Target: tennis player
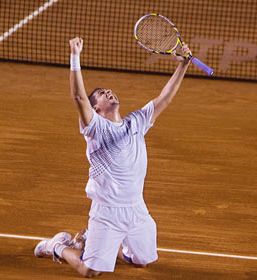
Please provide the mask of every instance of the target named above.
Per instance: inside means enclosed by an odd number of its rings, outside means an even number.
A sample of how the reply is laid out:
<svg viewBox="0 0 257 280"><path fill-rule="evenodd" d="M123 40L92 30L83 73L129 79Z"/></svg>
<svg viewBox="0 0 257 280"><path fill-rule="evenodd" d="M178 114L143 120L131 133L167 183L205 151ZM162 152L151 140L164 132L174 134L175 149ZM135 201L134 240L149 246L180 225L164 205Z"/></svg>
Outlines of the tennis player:
<svg viewBox="0 0 257 280"><path fill-rule="evenodd" d="M148 103L142 108L129 114L122 119L119 111L120 103L118 96L110 89L96 88L88 98L86 93L81 72L80 61L80 56L83 46L83 40L79 38L70 39L71 59L70 84L71 90L71 96L77 108L79 116L80 131L87 143L87 157L90 164L89 178L86 188L87 195L92 201L89 217L88 229L84 235L85 245L83 249L73 248L71 234L63 232L59 233L49 240L42 240L35 249L35 255L39 257L52 256L59 260L64 259L84 277L90 277L98 275L102 272L110 272L114 271L117 256L127 262L139 267L144 267L158 259L157 250L157 241L156 224L149 213L143 198L143 190L147 167L147 154L144 136L153 125L158 116L165 110L177 93L190 62L186 57L191 52L186 45L182 50L183 56L174 56L179 63L174 73L159 95Z"/></svg>

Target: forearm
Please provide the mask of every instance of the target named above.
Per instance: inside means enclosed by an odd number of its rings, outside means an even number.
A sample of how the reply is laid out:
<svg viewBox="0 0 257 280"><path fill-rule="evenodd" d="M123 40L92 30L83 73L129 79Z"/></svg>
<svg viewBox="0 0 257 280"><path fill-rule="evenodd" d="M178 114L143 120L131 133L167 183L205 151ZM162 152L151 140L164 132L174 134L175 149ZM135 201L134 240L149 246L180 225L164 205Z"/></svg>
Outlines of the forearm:
<svg viewBox="0 0 257 280"><path fill-rule="evenodd" d="M178 91L188 67L190 63L189 61L185 60L186 61L180 62L174 73L161 92L160 97L166 104L170 103Z"/></svg>
<svg viewBox="0 0 257 280"><path fill-rule="evenodd" d="M77 99L83 99L87 98L86 91L84 85L83 79L81 71L80 61L80 57L79 54L71 54L70 59L71 70L70 73L70 86L71 94L72 98Z"/></svg>
<svg viewBox="0 0 257 280"><path fill-rule="evenodd" d="M74 99L78 100L85 99L87 98L86 91L84 85L83 79L81 71L70 71L70 85L71 97Z"/></svg>
<svg viewBox="0 0 257 280"><path fill-rule="evenodd" d="M82 74L80 70L78 71L72 71L71 69L70 74L70 86L71 96L78 110L81 119L85 125L88 124L92 117L92 111L90 102L87 96L86 91L84 85Z"/></svg>
<svg viewBox="0 0 257 280"><path fill-rule="evenodd" d="M83 79L81 71L80 60L80 54L82 50L83 46L83 40L77 37L70 40L71 53L70 60L70 67L71 65L70 72L70 88L71 96L78 110L79 115L84 125L88 125L91 120L93 116L93 112L89 99L88 99L84 85Z"/></svg>

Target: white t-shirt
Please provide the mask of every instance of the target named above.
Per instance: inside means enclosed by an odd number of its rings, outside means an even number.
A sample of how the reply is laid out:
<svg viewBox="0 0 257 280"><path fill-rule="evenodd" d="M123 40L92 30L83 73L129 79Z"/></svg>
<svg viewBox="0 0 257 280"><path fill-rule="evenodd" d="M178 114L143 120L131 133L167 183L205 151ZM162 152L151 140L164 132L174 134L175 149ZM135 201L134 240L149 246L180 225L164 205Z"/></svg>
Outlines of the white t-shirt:
<svg viewBox="0 0 257 280"><path fill-rule="evenodd" d="M89 198L103 205L114 206L128 206L135 205L143 201L143 190L147 167L147 154L144 136L148 130L153 124L150 123L154 110L154 106L152 100L141 109L131 113L124 118L120 124L115 123L105 118L94 112L93 117L88 126L84 126L80 121L80 131L83 135L87 143L87 149L86 154L90 165L88 182L86 186L86 193Z"/></svg>

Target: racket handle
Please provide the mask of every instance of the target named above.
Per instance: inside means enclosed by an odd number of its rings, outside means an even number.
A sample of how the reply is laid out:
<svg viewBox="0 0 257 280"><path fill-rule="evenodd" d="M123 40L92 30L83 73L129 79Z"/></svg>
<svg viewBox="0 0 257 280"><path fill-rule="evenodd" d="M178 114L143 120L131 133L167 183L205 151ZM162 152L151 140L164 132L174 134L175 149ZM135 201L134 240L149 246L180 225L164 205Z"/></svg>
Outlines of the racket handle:
<svg viewBox="0 0 257 280"><path fill-rule="evenodd" d="M213 75L214 71L214 70L201 61L195 57L192 57L191 59L192 63L198 67L200 69L205 72L210 76Z"/></svg>

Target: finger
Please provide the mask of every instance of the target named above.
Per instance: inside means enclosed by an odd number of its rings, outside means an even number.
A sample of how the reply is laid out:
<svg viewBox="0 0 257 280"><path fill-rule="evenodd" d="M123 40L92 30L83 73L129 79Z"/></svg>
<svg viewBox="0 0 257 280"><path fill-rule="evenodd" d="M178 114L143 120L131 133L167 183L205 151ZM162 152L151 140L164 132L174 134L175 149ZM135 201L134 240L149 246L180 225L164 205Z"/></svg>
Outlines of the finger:
<svg viewBox="0 0 257 280"><path fill-rule="evenodd" d="M190 50L188 47L186 48L181 49L184 51L182 52L189 52Z"/></svg>
<svg viewBox="0 0 257 280"><path fill-rule="evenodd" d="M80 38L76 37L72 40L75 45L79 40L79 39Z"/></svg>
<svg viewBox="0 0 257 280"><path fill-rule="evenodd" d="M173 51L173 60L178 61L183 61L185 58L183 55L175 51L174 53Z"/></svg>
<svg viewBox="0 0 257 280"><path fill-rule="evenodd" d="M182 47L183 50L189 49L188 45L184 44Z"/></svg>
<svg viewBox="0 0 257 280"><path fill-rule="evenodd" d="M192 55L191 51L187 45L186 45L182 47L182 50L184 54L188 56L188 55Z"/></svg>
<svg viewBox="0 0 257 280"><path fill-rule="evenodd" d="M74 45L76 43L77 39L78 38L74 38L70 40L70 44Z"/></svg>
<svg viewBox="0 0 257 280"><path fill-rule="evenodd" d="M73 39L69 40L70 47L71 46L74 44L74 39Z"/></svg>

